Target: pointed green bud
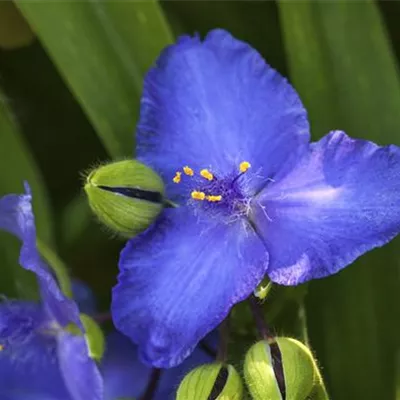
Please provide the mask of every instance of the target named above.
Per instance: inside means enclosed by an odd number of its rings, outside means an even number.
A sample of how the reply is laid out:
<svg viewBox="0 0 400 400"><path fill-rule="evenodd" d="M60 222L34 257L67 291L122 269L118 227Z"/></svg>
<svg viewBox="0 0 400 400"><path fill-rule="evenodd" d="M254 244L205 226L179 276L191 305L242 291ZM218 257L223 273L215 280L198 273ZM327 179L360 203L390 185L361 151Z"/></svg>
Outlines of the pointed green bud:
<svg viewBox="0 0 400 400"><path fill-rule="evenodd" d="M162 180L152 169L133 159L109 163L92 170L87 176L84 187L91 208L101 222L111 229L124 237L129 238L134 236L148 228L162 210L165 204L164 193L164 185Z"/></svg>
<svg viewBox="0 0 400 400"><path fill-rule="evenodd" d="M233 366L220 363L213 363L200 366L190 372L183 380L178 388L176 400L241 400L243 393L243 386L239 375Z"/></svg>
<svg viewBox="0 0 400 400"><path fill-rule="evenodd" d="M252 346L246 355L244 367L244 371L245 379L254 400L263 400L267 399L272 400L304 400L311 394L318 379L319 373L311 352L305 345L294 339L283 337L279 337L269 343L266 341L261 341Z"/></svg>

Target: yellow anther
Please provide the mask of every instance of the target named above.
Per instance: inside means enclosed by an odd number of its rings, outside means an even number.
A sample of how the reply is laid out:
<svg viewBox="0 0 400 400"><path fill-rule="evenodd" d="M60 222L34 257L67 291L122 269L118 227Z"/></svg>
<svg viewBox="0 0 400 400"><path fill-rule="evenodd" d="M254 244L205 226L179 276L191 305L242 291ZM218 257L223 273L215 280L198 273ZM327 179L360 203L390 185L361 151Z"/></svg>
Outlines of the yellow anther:
<svg viewBox="0 0 400 400"><path fill-rule="evenodd" d="M178 184L179 183L181 182L181 172L176 172L174 179L173 177L173 182Z"/></svg>
<svg viewBox="0 0 400 400"><path fill-rule="evenodd" d="M192 199L199 200L204 200L206 196L204 192L196 191L192 191L191 195Z"/></svg>
<svg viewBox="0 0 400 400"><path fill-rule="evenodd" d="M0 350L1 352L4 348L4 346L0 344Z"/></svg>
<svg viewBox="0 0 400 400"><path fill-rule="evenodd" d="M239 169L241 173L243 173L247 171L251 166L250 162L244 161L240 163Z"/></svg>
<svg viewBox="0 0 400 400"><path fill-rule="evenodd" d="M206 195L206 200L210 202L218 202L222 200L222 196L220 195L208 195L207 197Z"/></svg>
<svg viewBox="0 0 400 400"><path fill-rule="evenodd" d="M206 169L204 169L200 171L200 175L204 178L210 181L214 178L213 174L209 171Z"/></svg>
<svg viewBox="0 0 400 400"><path fill-rule="evenodd" d="M194 174L193 168L192 170L189 166L185 166L183 169L184 173L189 176L193 176Z"/></svg>

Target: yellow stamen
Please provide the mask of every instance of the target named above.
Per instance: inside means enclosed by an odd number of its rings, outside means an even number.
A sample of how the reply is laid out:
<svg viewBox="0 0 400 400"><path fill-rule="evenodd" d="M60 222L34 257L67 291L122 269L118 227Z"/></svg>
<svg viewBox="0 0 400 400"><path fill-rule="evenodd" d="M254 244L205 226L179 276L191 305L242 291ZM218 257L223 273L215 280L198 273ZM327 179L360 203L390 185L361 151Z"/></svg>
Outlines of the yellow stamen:
<svg viewBox="0 0 400 400"><path fill-rule="evenodd" d="M210 181L214 178L213 174L209 171L206 169L204 169L200 171L200 175L204 178Z"/></svg>
<svg viewBox="0 0 400 400"><path fill-rule="evenodd" d="M250 162L244 161L240 163L239 169L241 173L243 173L247 171L251 166Z"/></svg>
<svg viewBox="0 0 400 400"><path fill-rule="evenodd" d="M220 195L208 195L207 197L206 195L206 200L210 202L218 202L222 200L222 196Z"/></svg>
<svg viewBox="0 0 400 400"><path fill-rule="evenodd" d="M4 346L0 344L0 350L1 352L4 348Z"/></svg>
<svg viewBox="0 0 400 400"><path fill-rule="evenodd" d="M183 169L184 173L189 176L193 176L194 174L193 168L192 170L189 166L185 166Z"/></svg>
<svg viewBox="0 0 400 400"><path fill-rule="evenodd" d="M196 191L192 191L191 194L192 199L197 200L204 200L205 198L206 197L204 192Z"/></svg>
<svg viewBox="0 0 400 400"><path fill-rule="evenodd" d="M176 172L176 174L174 178L173 177L173 182L177 184L181 182L181 174L183 173L179 172Z"/></svg>

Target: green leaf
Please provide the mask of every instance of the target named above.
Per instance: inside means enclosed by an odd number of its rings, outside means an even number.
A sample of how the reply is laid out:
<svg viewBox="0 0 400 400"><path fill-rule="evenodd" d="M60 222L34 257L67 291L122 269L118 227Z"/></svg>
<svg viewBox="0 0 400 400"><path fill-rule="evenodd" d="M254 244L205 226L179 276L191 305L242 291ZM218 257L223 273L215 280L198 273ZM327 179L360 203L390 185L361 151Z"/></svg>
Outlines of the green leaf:
<svg viewBox="0 0 400 400"><path fill-rule="evenodd" d="M190 34L199 33L203 37L211 30L217 28L226 29L237 38L248 42L262 54L270 65L278 69L281 73L285 73L285 63L282 45L282 39L277 16L277 8L273 1L226 1L202 0L200 1L165 1L161 2L171 23L177 34Z"/></svg>
<svg viewBox="0 0 400 400"><path fill-rule="evenodd" d="M23 181L28 181L33 192L33 202L38 234L48 242L52 243L52 222L47 194L39 171L20 134L18 127L0 92L0 171L0 196L10 193L24 193ZM26 298L35 297L36 289L36 282L33 274L20 267L18 263L20 246L19 241L8 233L0 232L0 269L1 273L0 292L7 296L16 296Z"/></svg>
<svg viewBox="0 0 400 400"><path fill-rule="evenodd" d="M164 47L171 43L173 38L157 2L153 0L131 2L119 1L102 1L80 2L72 1L35 3L24 1L15 2L33 28L92 123L111 157L132 156L134 151L134 130L139 111L139 103L144 75ZM64 244L69 245L83 233L91 220L91 214L85 198L77 196L61 215L66 225L62 230Z"/></svg>
<svg viewBox="0 0 400 400"><path fill-rule="evenodd" d="M342 129L352 136L373 140L380 144L400 144L400 87L395 62L379 12L375 3L367 0L360 2L347 1L327 2L309 0L300 2L279 2L281 19L288 59L291 79L302 98L309 113L313 132L317 138L333 129ZM399 243L397 239L383 249L373 251L339 274L328 279L311 282L307 299L307 310L310 340L323 367L323 373L333 398L345 399L395 399L395 359L400 339L400 320L397 306L399 289L398 268L398 252L394 252Z"/></svg>
<svg viewBox="0 0 400 400"><path fill-rule="evenodd" d="M36 33L89 118L110 155L114 158L123 155L131 156L133 149L133 132L138 115L143 73L155 59L161 49L171 41L171 34L164 20L158 5L155 1L123 2L84 1L36 2L17 0L17 5Z"/></svg>

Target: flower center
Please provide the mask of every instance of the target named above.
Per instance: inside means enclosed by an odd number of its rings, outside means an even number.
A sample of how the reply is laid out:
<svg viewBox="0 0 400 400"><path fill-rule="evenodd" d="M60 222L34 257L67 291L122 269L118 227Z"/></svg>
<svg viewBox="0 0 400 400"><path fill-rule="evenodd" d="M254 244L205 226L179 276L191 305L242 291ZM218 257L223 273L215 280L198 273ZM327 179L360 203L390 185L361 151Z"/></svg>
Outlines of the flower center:
<svg viewBox="0 0 400 400"><path fill-rule="evenodd" d="M213 211L233 216L247 215L249 199L244 193L241 182L242 178L247 172L251 166L248 161L242 161L237 170L223 176L208 169L202 169L199 171L194 171L191 167L187 166L183 167L181 171L177 171L172 180L176 184L181 184L183 187L184 197L187 198L188 203L200 210Z"/></svg>

